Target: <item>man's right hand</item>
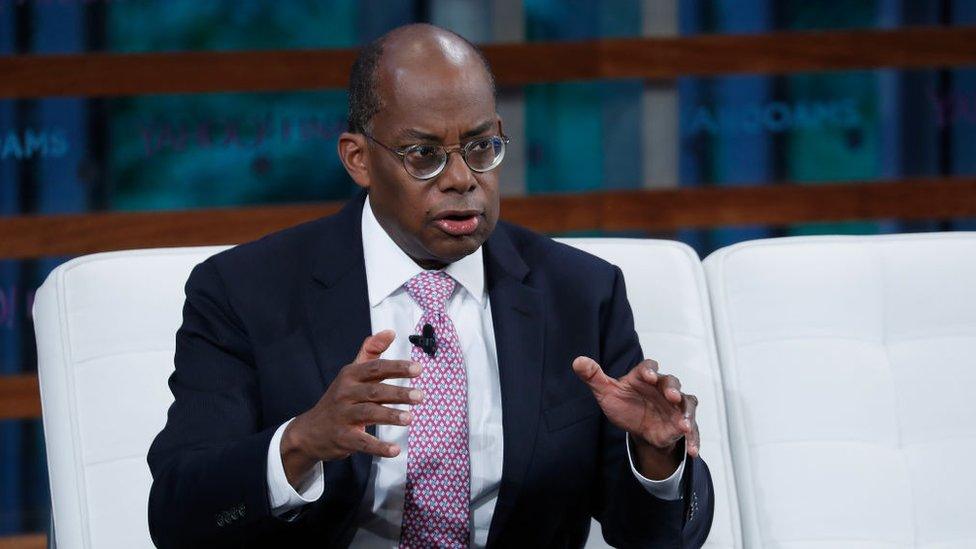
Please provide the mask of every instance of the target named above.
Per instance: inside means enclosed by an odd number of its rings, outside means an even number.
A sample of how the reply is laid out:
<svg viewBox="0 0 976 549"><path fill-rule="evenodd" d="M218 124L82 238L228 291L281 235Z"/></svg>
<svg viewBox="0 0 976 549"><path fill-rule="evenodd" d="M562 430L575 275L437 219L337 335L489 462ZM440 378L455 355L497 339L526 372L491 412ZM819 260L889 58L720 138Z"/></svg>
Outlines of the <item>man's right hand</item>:
<svg viewBox="0 0 976 549"><path fill-rule="evenodd" d="M398 445L381 441L366 432L367 425L381 424L407 426L413 421L411 412L394 409L382 404L418 404L424 396L420 390L393 386L381 381L396 378L414 378L420 375L421 365L411 361L378 359L395 338L395 331L386 330L366 338L355 360L343 368L314 407L294 419L283 433L280 449L286 477L293 487L297 487L318 461L342 459L355 452L362 452L381 457L395 457L401 452Z"/></svg>

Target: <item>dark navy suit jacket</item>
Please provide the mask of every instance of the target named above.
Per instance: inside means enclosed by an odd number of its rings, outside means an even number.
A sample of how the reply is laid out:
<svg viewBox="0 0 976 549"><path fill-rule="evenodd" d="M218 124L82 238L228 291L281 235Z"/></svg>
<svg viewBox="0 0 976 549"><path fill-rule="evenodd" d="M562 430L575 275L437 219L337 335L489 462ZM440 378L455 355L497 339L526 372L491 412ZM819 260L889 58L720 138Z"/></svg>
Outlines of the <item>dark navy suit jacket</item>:
<svg viewBox="0 0 976 549"><path fill-rule="evenodd" d="M371 457L362 453L325 464L325 494L290 523L270 514L266 469L268 446L280 424L312 407L342 367L350 362L371 330L361 233L362 194L339 213L219 253L194 268L187 283L183 323L176 336L175 370L169 382L175 400L147 458L154 478L149 501L149 528L157 546L338 547L350 544L367 486ZM697 547L705 541L714 514L711 477L702 459L689 460L684 479L685 495L681 501L663 501L647 493L630 471L623 432L609 424L588 387L575 376L570 363L580 354L595 358L611 376L619 377L643 360L620 270L600 259L510 224L500 223L484 246L486 284L491 303L503 405L503 473L488 540L489 547L582 547L593 515L601 522L607 542L620 547Z"/></svg>

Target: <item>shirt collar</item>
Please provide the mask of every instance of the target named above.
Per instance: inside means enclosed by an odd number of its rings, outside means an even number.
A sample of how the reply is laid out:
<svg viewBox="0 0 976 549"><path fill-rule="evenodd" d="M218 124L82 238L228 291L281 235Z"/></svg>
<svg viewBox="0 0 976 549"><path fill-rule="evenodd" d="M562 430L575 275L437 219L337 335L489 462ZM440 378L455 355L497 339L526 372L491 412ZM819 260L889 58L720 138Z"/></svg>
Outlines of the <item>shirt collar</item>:
<svg viewBox="0 0 976 549"><path fill-rule="evenodd" d="M389 236L376 219L367 196L363 207L361 224L363 247L369 302L371 307L377 306L387 297L395 292L414 276L423 271ZM484 272L483 247L479 247L476 251L442 269L462 286L480 305L484 301Z"/></svg>

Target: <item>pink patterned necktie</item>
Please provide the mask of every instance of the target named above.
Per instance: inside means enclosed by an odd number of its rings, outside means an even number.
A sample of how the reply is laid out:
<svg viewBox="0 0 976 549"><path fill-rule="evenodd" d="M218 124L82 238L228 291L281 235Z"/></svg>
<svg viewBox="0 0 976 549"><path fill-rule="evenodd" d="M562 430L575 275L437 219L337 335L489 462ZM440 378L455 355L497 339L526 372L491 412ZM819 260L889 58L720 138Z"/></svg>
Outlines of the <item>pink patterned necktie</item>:
<svg viewBox="0 0 976 549"><path fill-rule="evenodd" d="M436 343L435 356L429 356L417 345L413 345L411 359L424 366L420 377L414 379L413 386L424 391L424 401L412 408L413 420L409 429L407 474L400 548L406 549L467 547L469 543L469 515L470 485L466 372L458 336L445 308L447 300L454 290L455 282L448 274L438 271L426 271L411 278L405 285L407 293L424 309L415 333L421 334L424 325L429 324L434 328Z"/></svg>

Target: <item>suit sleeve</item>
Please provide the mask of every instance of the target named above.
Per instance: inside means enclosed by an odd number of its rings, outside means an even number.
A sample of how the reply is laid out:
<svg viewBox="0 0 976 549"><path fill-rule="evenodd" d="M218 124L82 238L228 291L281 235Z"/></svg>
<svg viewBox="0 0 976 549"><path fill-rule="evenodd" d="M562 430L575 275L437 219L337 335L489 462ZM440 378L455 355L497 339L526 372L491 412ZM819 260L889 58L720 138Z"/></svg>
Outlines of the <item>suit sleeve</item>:
<svg viewBox="0 0 976 549"><path fill-rule="evenodd" d="M149 528L157 547L182 547L240 545L241 541L265 527L271 519L266 474L268 447L277 426L261 430L257 380L250 344L244 328L232 309L219 274L210 260L195 267L187 283L182 325L176 336L175 370L168 383L175 400L169 410L166 425L153 442L147 456L153 479L149 502Z"/></svg>
<svg viewBox="0 0 976 549"><path fill-rule="evenodd" d="M682 483L684 491L680 500L664 500L651 495L632 474L626 448L626 434L604 418L602 427L601 482L597 488L594 515L601 524L605 540L615 547L699 547L704 544L712 522L714 500L711 478L707 467L700 457L687 460ZM612 294L601 311L601 345L599 362L610 377L620 377L639 363L644 357L635 331L632 313L627 297L622 272L615 266Z"/></svg>

